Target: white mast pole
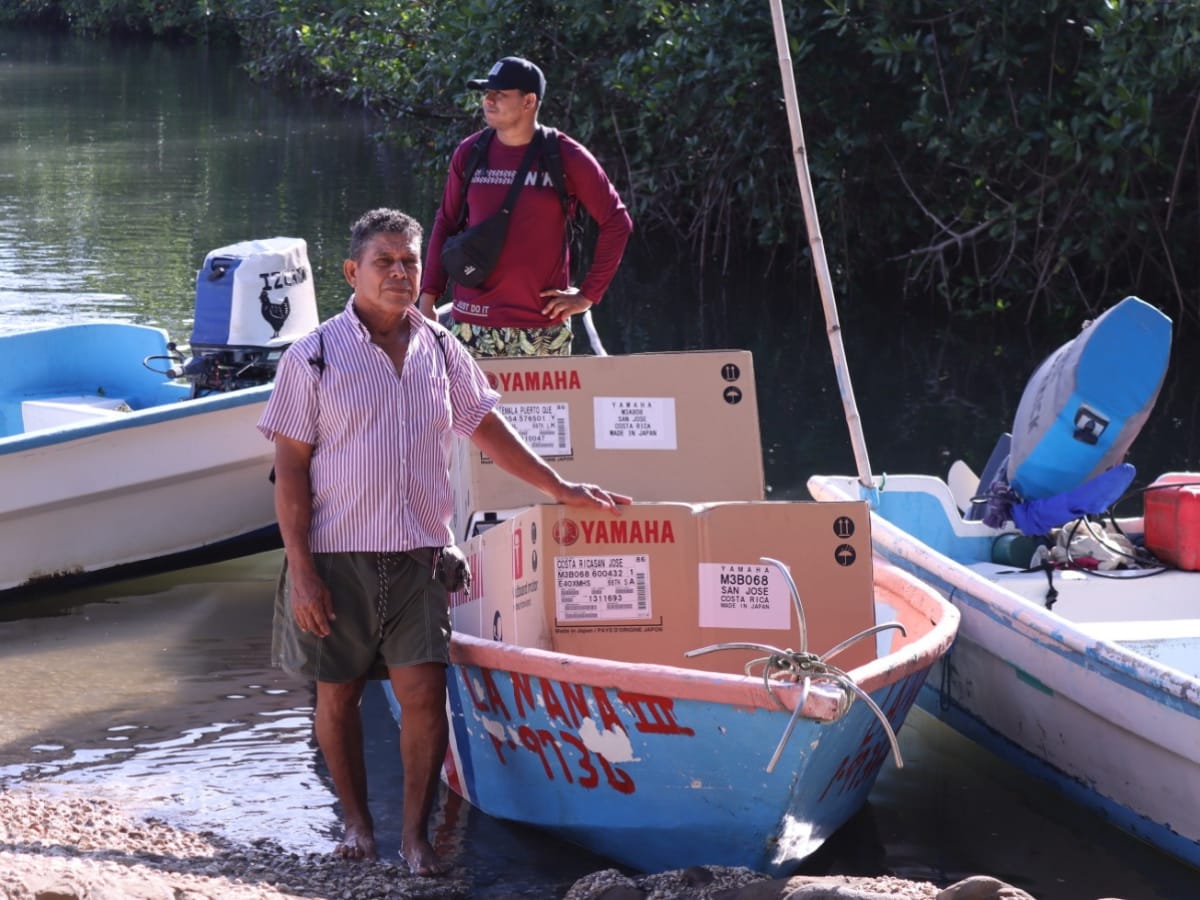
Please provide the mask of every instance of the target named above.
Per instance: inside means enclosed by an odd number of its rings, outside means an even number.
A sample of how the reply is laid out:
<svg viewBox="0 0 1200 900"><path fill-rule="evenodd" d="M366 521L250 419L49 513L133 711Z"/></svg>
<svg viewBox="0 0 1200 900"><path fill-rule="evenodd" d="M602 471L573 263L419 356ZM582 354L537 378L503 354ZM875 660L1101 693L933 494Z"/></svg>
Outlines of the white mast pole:
<svg viewBox="0 0 1200 900"><path fill-rule="evenodd" d="M771 9L795 164L812 257L815 268L827 326L827 334L833 355L838 384L856 462L860 484L868 491L874 491L875 487L843 345L841 329L813 194L800 116L793 69L781 0L770 0Z"/></svg>

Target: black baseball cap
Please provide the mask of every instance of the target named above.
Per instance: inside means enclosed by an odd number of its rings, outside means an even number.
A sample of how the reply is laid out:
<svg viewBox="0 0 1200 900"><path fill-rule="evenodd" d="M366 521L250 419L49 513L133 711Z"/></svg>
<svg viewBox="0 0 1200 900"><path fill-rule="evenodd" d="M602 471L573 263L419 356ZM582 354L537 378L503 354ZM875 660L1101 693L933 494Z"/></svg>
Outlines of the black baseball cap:
<svg viewBox="0 0 1200 900"><path fill-rule="evenodd" d="M485 78L472 79L467 82L468 87L479 90L519 90L525 93L534 93L542 100L545 92L545 78L541 69L535 64L523 58L517 57L505 57L495 63Z"/></svg>

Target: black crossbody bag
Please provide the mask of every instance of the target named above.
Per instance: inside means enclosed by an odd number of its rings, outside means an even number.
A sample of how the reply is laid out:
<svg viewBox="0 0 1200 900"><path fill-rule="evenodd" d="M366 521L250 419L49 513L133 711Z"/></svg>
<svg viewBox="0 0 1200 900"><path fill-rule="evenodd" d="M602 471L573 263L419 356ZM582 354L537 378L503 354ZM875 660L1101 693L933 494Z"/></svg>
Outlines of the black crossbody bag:
<svg viewBox="0 0 1200 900"><path fill-rule="evenodd" d="M467 210L465 204L460 215L458 232L445 240L439 258L450 277L463 286L478 287L493 271L504 246L512 210L533 161L539 155L544 133L539 128L529 146L501 208L479 224L463 230Z"/></svg>

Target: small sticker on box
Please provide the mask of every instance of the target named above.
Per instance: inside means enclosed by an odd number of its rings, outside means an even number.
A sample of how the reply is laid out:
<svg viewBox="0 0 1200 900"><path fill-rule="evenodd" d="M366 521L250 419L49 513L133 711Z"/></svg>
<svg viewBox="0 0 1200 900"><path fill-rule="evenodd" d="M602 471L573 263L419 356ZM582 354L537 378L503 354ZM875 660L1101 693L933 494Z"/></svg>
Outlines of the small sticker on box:
<svg viewBox="0 0 1200 900"><path fill-rule="evenodd" d="M544 457L571 456L569 407L567 403L504 403L497 406L502 415L516 429L535 452Z"/></svg>
<svg viewBox="0 0 1200 900"><path fill-rule="evenodd" d="M787 630L791 628L791 612L793 601L785 577L776 567L767 565L730 563L700 563L699 568L699 623L701 627Z"/></svg>
<svg viewBox="0 0 1200 900"><path fill-rule="evenodd" d="M613 556L560 556L555 559L556 617L559 622L591 622L611 620L650 619L652 613L648 554Z"/></svg>
<svg viewBox="0 0 1200 900"><path fill-rule="evenodd" d="M616 450L677 450L675 400L669 397L594 397L595 449Z"/></svg>

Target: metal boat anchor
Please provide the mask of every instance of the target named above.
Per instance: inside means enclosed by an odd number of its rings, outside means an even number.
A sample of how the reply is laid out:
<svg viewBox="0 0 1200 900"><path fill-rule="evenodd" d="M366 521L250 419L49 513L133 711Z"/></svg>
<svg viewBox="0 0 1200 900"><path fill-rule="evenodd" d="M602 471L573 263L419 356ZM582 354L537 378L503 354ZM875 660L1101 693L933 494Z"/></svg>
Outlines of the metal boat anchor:
<svg viewBox="0 0 1200 900"><path fill-rule="evenodd" d="M770 557L760 557L761 561L774 565L786 579L797 614L800 650L781 649L767 645L749 642L726 642L688 651L684 655L690 658L720 650L759 650L768 655L748 661L744 667L745 674L750 675L755 666L761 665L765 690L783 708L787 707L773 692L771 675L776 674L802 683L801 694L780 740L766 768L767 773L773 772L794 730L796 722L801 715L814 677L834 682L845 691L863 700L881 723L891 746L897 767L902 769L903 763L897 738L886 716L872 698L843 670L829 663L829 659L860 640L894 627L907 637L907 631L900 622L883 623L864 630L841 642L821 656L807 650L807 627L798 589L787 565L781 561Z"/></svg>

